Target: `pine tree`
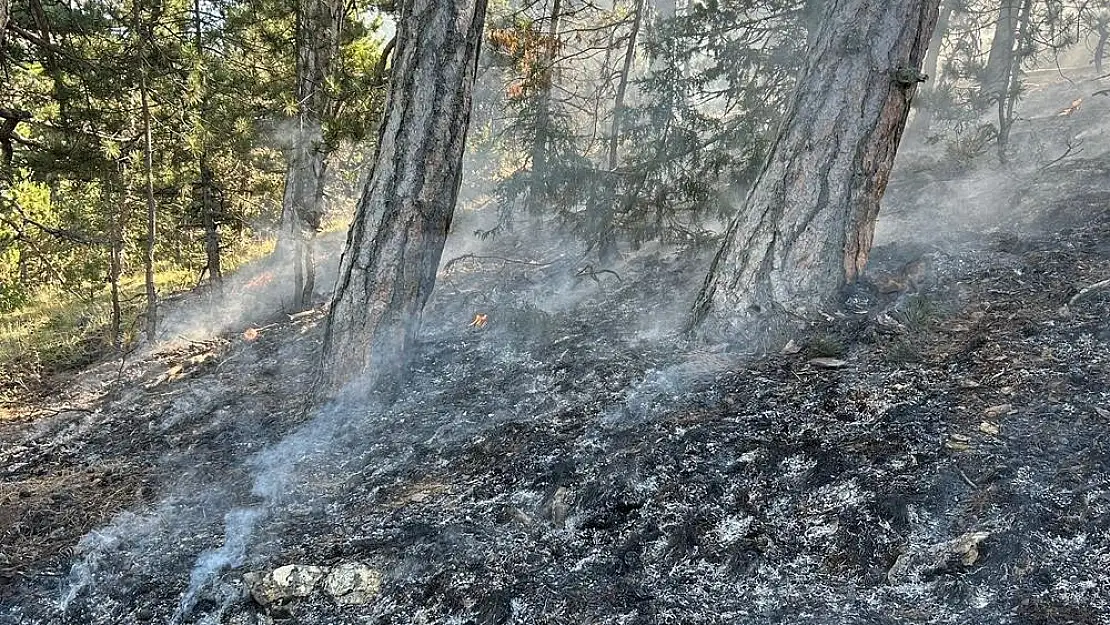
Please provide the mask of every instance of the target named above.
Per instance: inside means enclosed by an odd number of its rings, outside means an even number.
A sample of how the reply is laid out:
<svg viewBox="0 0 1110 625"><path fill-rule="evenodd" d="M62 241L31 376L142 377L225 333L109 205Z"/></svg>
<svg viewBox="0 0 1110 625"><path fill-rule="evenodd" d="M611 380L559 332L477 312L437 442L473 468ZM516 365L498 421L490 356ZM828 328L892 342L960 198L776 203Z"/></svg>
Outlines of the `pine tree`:
<svg viewBox="0 0 1110 625"><path fill-rule="evenodd" d="M784 121L763 168L746 201L731 222L694 308L692 326L709 320L711 332L722 332L734 339L751 322L759 326L785 316L809 318L823 308L835 305L841 288L860 274L869 254L878 211L908 115L911 97L921 78L920 69L938 16L939 0L852 0L827 4Z"/></svg>

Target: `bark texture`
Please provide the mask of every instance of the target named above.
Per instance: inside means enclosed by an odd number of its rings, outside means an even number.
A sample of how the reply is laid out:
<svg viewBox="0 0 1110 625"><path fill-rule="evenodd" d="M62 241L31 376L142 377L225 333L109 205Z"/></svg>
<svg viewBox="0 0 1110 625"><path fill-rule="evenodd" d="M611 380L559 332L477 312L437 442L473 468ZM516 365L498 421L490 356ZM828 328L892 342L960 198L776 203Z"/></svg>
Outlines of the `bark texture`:
<svg viewBox="0 0 1110 625"><path fill-rule="evenodd" d="M844 284L855 280L869 256L879 206L905 125L919 70L937 19L939 0L830 0L826 5L820 29L809 48L793 99L762 171L743 206L730 223L695 306L689 329L709 319L714 330L732 333L751 322L753 316L790 314L807 317L835 303Z"/></svg>
<svg viewBox="0 0 1110 625"><path fill-rule="evenodd" d="M294 269L294 307L301 308L311 304L315 276L312 243L320 227L323 214L323 185L329 148L324 140L322 123L329 104L325 83L338 52L341 28L347 4L344 0L299 0L296 33L297 60L296 64L298 112L287 157L287 171L283 201L280 251L292 256Z"/></svg>
<svg viewBox="0 0 1110 625"><path fill-rule="evenodd" d="M405 361L418 332L421 312L431 292L459 190L463 154L471 106L471 96L487 0L406 0L400 10L391 82L372 175L365 186L349 233L325 333L321 371L317 391L326 398L346 389L349 395L386 399L392 398L404 376Z"/></svg>
<svg viewBox="0 0 1110 625"><path fill-rule="evenodd" d="M1011 70L1014 60L1014 50L1023 0L1000 0L994 35L988 57L982 95L989 99L1004 99L1009 87Z"/></svg>
<svg viewBox="0 0 1110 625"><path fill-rule="evenodd" d="M6 36L7 28L10 16L10 0L0 0L0 46L4 45L6 41Z"/></svg>

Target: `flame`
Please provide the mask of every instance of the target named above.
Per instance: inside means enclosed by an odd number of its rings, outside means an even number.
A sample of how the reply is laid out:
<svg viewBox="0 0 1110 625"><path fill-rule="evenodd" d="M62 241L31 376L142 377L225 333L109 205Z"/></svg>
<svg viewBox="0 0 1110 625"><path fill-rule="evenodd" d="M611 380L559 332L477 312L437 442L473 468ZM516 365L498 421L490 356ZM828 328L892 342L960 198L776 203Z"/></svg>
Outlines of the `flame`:
<svg viewBox="0 0 1110 625"><path fill-rule="evenodd" d="M243 332L243 339L248 342L251 342L256 340L261 336L258 330L254 328L249 328Z"/></svg>
<svg viewBox="0 0 1110 625"><path fill-rule="evenodd" d="M476 313L474 318L472 322L467 326L470 327L481 328L486 326L488 322L488 315L480 313Z"/></svg>

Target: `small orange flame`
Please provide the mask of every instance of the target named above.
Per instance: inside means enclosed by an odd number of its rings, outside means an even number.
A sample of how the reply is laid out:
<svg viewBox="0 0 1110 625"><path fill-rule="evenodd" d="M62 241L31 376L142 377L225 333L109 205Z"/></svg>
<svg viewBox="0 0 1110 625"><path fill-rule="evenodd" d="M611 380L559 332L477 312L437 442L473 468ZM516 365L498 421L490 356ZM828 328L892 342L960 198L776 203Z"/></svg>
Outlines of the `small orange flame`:
<svg viewBox="0 0 1110 625"><path fill-rule="evenodd" d="M488 322L488 315L480 313L476 313L474 319L468 326L469 327L482 328L486 326Z"/></svg>

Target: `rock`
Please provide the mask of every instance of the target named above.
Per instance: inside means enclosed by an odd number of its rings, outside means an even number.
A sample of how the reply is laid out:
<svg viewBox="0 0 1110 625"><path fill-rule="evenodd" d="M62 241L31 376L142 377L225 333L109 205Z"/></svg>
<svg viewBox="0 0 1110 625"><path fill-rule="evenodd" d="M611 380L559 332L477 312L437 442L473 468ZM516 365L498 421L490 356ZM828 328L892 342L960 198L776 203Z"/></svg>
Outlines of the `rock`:
<svg viewBox="0 0 1110 625"><path fill-rule="evenodd" d="M362 605L370 602L379 594L382 580L380 572L368 566L358 563L344 563L336 566L329 572L324 582L324 591L338 603L345 605Z"/></svg>
<svg viewBox="0 0 1110 625"><path fill-rule="evenodd" d="M980 554L979 547L989 536L989 532L968 532L954 539L931 545L919 546L912 546L899 556L887 574L889 583L895 584L927 580L943 573L971 566L978 561Z"/></svg>
<svg viewBox="0 0 1110 625"><path fill-rule="evenodd" d="M970 438L965 435L957 434L951 434L945 442L945 447L951 451L962 452L970 449Z"/></svg>
<svg viewBox="0 0 1110 625"><path fill-rule="evenodd" d="M299 565L285 565L267 573L253 572L244 575L243 579L254 600L263 607L268 607L294 599L310 596L326 573L326 569L317 566Z"/></svg>
<svg viewBox="0 0 1110 625"><path fill-rule="evenodd" d="M984 415L989 418L995 418L1007 415L1013 413L1013 406L1007 403L989 407L984 411Z"/></svg>

